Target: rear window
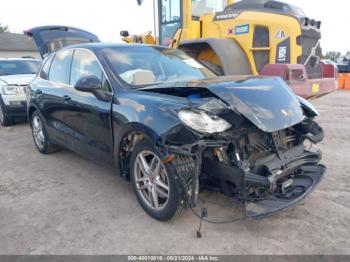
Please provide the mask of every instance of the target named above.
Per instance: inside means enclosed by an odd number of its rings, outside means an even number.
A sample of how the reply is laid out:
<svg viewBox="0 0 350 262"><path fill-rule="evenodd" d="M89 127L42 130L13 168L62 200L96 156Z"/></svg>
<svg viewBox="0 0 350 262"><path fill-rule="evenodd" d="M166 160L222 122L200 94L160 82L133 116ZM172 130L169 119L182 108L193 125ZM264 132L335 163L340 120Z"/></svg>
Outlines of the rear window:
<svg viewBox="0 0 350 262"><path fill-rule="evenodd" d="M40 68L41 63L40 61L30 60L3 60L5 61L0 61L0 76L9 75L32 74L37 74Z"/></svg>

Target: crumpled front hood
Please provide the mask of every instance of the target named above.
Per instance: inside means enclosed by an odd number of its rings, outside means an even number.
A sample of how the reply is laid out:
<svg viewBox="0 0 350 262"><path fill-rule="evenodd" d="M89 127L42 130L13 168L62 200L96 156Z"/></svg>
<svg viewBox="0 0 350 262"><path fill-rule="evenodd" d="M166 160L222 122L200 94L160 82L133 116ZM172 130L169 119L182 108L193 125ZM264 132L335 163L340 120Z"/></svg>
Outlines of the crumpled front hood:
<svg viewBox="0 0 350 262"><path fill-rule="evenodd" d="M213 93L220 98L230 106L232 110L238 112L248 119L259 128L266 132L273 132L290 127L302 121L304 117L300 104L296 97L282 79L278 77L269 78L257 77L248 77L235 81L227 81L219 83L205 83L206 87Z"/></svg>
<svg viewBox="0 0 350 262"><path fill-rule="evenodd" d="M242 76L224 76L222 77L216 77L200 80L196 80L173 83L166 83L159 85L143 88L143 90L155 91L163 93L172 94L172 90L188 88L198 89L208 89L212 93L223 101L234 111L242 115L263 131L268 132L273 132L287 128L299 123L304 119L303 111L297 98L284 81L279 77ZM203 103L203 99L194 99L193 106Z"/></svg>
<svg viewBox="0 0 350 262"><path fill-rule="evenodd" d="M200 80L185 81L173 83L166 83L142 88L142 90L161 93L186 98L185 94L188 93L196 93L196 90L208 89L210 92L223 101L234 111L242 115L263 131L268 132L273 132L287 128L297 124L304 120L304 115L300 103L297 98L284 81L279 77L243 76L224 76L222 77L216 77ZM192 102L192 106L200 108L202 103L208 102L209 96L205 99L201 98L193 98L193 95L187 97ZM176 90L188 91L181 94Z"/></svg>
<svg viewBox="0 0 350 262"><path fill-rule="evenodd" d="M20 75L10 75L0 76L0 83L8 84L21 85L27 85L34 79L36 75L34 74L24 74Z"/></svg>

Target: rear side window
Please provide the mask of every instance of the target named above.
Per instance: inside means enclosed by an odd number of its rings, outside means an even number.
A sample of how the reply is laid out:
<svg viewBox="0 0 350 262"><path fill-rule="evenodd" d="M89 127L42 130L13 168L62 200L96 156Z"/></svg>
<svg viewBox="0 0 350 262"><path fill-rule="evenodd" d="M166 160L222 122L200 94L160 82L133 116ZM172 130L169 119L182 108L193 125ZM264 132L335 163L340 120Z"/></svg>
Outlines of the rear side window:
<svg viewBox="0 0 350 262"><path fill-rule="evenodd" d="M101 80L102 83L103 79L103 73L101 67L96 58L91 52L85 50L77 49L79 50L75 50L72 63L71 73L70 80L70 84L71 86L75 86L75 85L79 79L85 76L95 76Z"/></svg>
<svg viewBox="0 0 350 262"><path fill-rule="evenodd" d="M43 79L48 80L49 76L49 72L52 61L54 56L50 56L45 62L40 73L40 77Z"/></svg>
<svg viewBox="0 0 350 262"><path fill-rule="evenodd" d="M73 51L71 50L65 50L67 51L63 51L56 53L53 59L49 74L49 80L53 82L69 85L69 79L70 67L72 56Z"/></svg>

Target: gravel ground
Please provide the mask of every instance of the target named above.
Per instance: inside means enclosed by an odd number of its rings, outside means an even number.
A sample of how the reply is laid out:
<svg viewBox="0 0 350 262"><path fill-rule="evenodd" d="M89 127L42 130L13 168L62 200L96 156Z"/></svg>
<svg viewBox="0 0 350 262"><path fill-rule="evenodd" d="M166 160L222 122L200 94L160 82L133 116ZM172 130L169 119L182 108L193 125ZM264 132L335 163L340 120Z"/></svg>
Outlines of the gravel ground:
<svg viewBox="0 0 350 262"><path fill-rule="evenodd" d="M321 115L319 122L325 130L326 138L319 146L324 153L323 162L328 168L328 174L317 189L297 206L283 213L260 221L246 220L230 224L219 225L203 223L203 238L198 239L194 236L200 221L188 210L171 222L162 223L152 219L139 206L128 183L115 175L112 167L103 166L87 161L72 153L64 151L50 155L41 155L34 147L29 126L22 124L7 128L0 128L0 254L350 254L350 108L350 92L339 91L313 101ZM233 209L209 203L209 218L237 217L242 215L240 207ZM227 199L214 195L211 200L228 205Z"/></svg>

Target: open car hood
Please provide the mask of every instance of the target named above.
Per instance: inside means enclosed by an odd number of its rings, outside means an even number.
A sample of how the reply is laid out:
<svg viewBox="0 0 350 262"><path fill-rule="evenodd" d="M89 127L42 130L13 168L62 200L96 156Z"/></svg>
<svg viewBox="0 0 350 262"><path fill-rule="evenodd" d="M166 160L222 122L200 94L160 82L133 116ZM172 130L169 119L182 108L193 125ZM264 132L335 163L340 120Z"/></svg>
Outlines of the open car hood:
<svg viewBox="0 0 350 262"><path fill-rule="evenodd" d="M67 46L76 44L100 42L97 36L89 32L76 28L72 27L62 26L54 25L56 26L45 26L37 27L23 31L26 35L33 38L37 46L40 53L43 58L49 54Z"/></svg>

